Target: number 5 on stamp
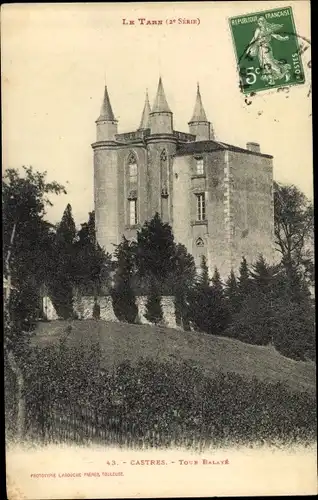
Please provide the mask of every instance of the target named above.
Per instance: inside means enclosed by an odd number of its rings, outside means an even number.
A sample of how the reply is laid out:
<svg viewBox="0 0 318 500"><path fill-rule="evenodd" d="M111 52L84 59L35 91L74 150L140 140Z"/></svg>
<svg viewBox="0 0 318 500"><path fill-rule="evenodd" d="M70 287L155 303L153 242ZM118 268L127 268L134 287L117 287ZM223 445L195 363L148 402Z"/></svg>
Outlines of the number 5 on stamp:
<svg viewBox="0 0 318 500"><path fill-rule="evenodd" d="M272 88L286 87L292 85L303 84L305 80L298 37L296 31L291 7L265 11L234 17L229 19L236 56L240 80L240 86L243 93L248 94Z"/></svg>

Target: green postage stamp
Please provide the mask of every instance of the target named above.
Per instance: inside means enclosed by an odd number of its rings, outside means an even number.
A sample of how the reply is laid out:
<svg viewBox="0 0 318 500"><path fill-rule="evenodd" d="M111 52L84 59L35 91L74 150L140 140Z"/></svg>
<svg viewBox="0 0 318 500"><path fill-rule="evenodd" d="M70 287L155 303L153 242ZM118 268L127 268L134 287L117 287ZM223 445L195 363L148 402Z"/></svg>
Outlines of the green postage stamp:
<svg viewBox="0 0 318 500"><path fill-rule="evenodd" d="M291 7L287 7L238 16L229 19L236 55L240 79L240 85L243 92L247 94L268 89L300 84L305 82L304 74L298 38L296 31Z"/></svg>

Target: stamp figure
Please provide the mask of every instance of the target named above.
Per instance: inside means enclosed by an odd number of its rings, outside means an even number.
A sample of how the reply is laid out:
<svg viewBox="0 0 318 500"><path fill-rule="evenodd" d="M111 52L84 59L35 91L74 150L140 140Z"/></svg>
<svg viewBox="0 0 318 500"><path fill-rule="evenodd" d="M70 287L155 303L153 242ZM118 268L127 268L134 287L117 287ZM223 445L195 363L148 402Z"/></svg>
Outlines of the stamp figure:
<svg viewBox="0 0 318 500"><path fill-rule="evenodd" d="M230 18L230 25L237 59L240 78L240 87L244 93L251 93L273 88L284 87L288 85L302 84L305 80L298 39L293 18L292 8L288 7L283 9L277 9L238 17Z"/></svg>

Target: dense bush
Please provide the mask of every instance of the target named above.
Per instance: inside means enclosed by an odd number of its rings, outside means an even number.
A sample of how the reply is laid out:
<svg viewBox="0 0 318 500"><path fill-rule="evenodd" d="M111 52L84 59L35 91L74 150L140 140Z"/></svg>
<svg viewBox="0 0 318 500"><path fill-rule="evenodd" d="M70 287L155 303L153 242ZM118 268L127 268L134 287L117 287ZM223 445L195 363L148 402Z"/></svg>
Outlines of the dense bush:
<svg viewBox="0 0 318 500"><path fill-rule="evenodd" d="M248 380L234 373L223 374L219 372L213 379L206 377L199 368L189 363L176 364L156 362L152 360L142 360L135 366L131 366L127 361L108 373L99 369L100 354L98 344L88 350L81 346L72 348L61 342L60 348L48 347L41 351L35 350L28 369L28 384L36 384L28 394L27 400L29 431L33 436L60 440L75 439L82 441L89 439L120 445L141 446L169 446L177 444L191 446L228 445L265 443L270 444L281 443L310 442L315 439L316 427L315 395L306 392L293 393L281 384L273 384L255 379ZM59 424L51 420L55 413L68 421L68 431L59 432Z"/></svg>

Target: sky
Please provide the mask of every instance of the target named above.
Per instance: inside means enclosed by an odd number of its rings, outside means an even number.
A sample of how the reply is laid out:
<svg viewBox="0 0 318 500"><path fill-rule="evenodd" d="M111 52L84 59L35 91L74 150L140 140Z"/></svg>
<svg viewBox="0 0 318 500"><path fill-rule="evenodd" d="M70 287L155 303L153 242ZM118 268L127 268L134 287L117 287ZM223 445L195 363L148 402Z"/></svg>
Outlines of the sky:
<svg viewBox="0 0 318 500"><path fill-rule="evenodd" d="M187 132L195 101L196 85L200 82L201 95L207 116L212 123L217 140L244 147L249 140L260 143L261 151L274 156L274 178L281 182L295 184L312 199L313 185L311 103L310 89L311 75L307 65L311 57L310 48L303 55L306 83L292 87L287 92L267 91L256 94L248 105L239 89L236 59L228 21L229 17L283 7L292 7L297 33L310 40L310 4L305 0L284 2L268 1L162 3L66 4L6 4L1 9L3 152L3 168L19 168L23 165L32 165L34 169L47 172L47 180L60 182L66 186L68 194L52 198L54 205L48 212L48 218L53 222L59 221L67 202L72 205L76 225L87 220L89 211L93 210L93 152L91 147L96 135L95 123L101 107L104 86L106 81L114 113L119 121L119 132L133 131L138 127L147 88L152 105L160 74L162 78L168 103L174 114L174 129ZM179 19L199 19L199 24L166 24L166 20ZM164 21L162 25L140 25L138 18ZM134 25L123 24L123 19L136 21Z"/></svg>

